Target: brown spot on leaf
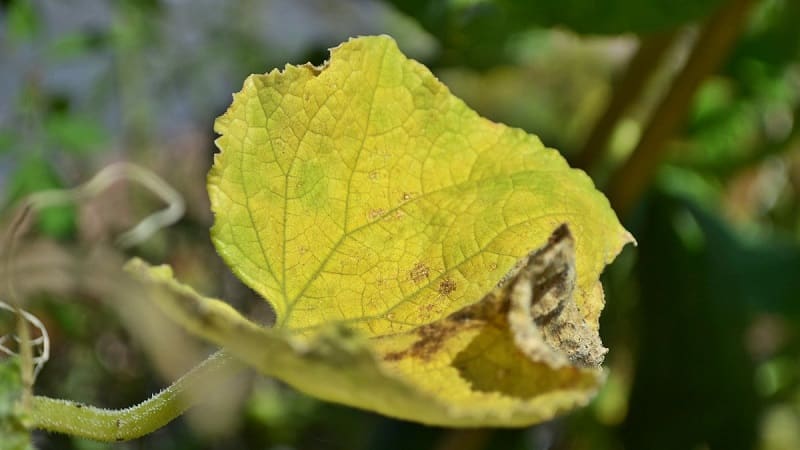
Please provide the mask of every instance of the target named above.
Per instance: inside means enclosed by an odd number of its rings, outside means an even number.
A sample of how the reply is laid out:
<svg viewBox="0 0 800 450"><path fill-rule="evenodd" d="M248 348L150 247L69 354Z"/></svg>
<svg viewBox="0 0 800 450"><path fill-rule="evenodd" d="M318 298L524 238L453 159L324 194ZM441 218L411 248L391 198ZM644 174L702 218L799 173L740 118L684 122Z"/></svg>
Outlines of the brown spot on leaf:
<svg viewBox="0 0 800 450"><path fill-rule="evenodd" d="M368 214L368 216L369 220L374 220L382 216L385 212L383 209L379 208L374 208L376 209L371 209Z"/></svg>
<svg viewBox="0 0 800 450"><path fill-rule="evenodd" d="M440 316L443 311L439 308L436 307L439 306L435 303L425 303L427 304L420 305L417 310L420 318L424 321L428 321L435 316Z"/></svg>
<svg viewBox="0 0 800 450"><path fill-rule="evenodd" d="M386 353L383 358L387 361L396 361L408 357L429 360L444 344L450 338L459 332L492 325L499 320L504 323L507 310L507 304L496 301L495 297L490 294L481 301L463 308L438 321L419 327L414 331L418 338L410 347L400 351ZM500 328L504 328L508 325L501 325Z"/></svg>
<svg viewBox="0 0 800 450"><path fill-rule="evenodd" d="M426 360L431 359L436 352L439 351L447 340L461 330L466 330L478 326L482 326L482 323L476 322L472 323L468 322L462 322L446 319L442 321L420 327L415 331L419 338L411 347L401 351L388 353L384 356L384 360L389 361L396 361L408 357Z"/></svg>
<svg viewBox="0 0 800 450"><path fill-rule="evenodd" d="M457 289L457 285L455 281L450 278L445 278L439 283L438 290L439 294L446 296L453 292Z"/></svg>
<svg viewBox="0 0 800 450"><path fill-rule="evenodd" d="M423 359L429 359L444 343L447 338L455 333L458 329L457 324L453 322L445 321L444 323L433 325L424 326L418 329L418 334L421 338L414 343L410 349L411 356Z"/></svg>
<svg viewBox="0 0 800 450"><path fill-rule="evenodd" d="M409 277L414 283L419 284L424 280L428 279L430 272L430 268L425 264L421 262L417 262L409 272Z"/></svg>

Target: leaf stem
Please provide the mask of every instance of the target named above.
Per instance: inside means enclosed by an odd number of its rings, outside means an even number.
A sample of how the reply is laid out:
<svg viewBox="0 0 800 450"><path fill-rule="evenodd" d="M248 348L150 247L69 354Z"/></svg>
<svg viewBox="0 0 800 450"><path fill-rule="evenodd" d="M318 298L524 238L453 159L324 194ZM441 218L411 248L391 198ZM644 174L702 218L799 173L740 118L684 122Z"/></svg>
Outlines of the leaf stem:
<svg viewBox="0 0 800 450"><path fill-rule="evenodd" d="M215 380L228 371L242 367L227 353L219 350L172 384L149 399L129 408L114 410L100 408L76 402L39 396L34 397L31 412L35 428L82 437L99 441L123 441L137 438L161 428L183 413L200 400L197 394L214 389Z"/></svg>

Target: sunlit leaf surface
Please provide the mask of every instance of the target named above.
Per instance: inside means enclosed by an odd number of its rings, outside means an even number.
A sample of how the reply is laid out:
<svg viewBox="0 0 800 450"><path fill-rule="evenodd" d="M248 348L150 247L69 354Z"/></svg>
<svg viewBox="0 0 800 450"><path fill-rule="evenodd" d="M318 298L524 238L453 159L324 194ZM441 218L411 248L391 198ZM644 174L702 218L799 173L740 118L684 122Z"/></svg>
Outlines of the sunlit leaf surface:
<svg viewBox="0 0 800 450"><path fill-rule="evenodd" d="M453 95L422 65L405 57L390 37L356 38L334 49L324 67L305 65L249 77L226 113L216 121L220 151L209 176L209 192L215 217L212 239L232 271L273 305L277 316L276 329L265 330L250 323L222 303L202 297L176 283L166 269L137 268L141 276L183 294L165 309L195 332L231 350L242 360L312 395L406 419L433 424L469 426L520 426L543 420L587 402L603 379L600 365L604 351L597 335L597 319L604 303L599 273L631 238L585 173L569 168L557 151L545 148L535 136L483 119Z"/></svg>

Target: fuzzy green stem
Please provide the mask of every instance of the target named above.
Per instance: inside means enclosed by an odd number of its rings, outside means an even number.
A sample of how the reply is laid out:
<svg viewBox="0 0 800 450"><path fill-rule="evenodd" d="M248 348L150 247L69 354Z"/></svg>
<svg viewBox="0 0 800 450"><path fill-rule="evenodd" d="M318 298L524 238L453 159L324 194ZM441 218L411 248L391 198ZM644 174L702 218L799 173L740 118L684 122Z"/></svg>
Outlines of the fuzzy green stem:
<svg viewBox="0 0 800 450"><path fill-rule="evenodd" d="M152 432L166 425L200 400L196 394L214 388L213 383L224 371L240 367L236 361L223 350L212 355L172 384L144 402L128 408L116 410L103 409L76 402L39 396L33 397L32 414L35 428L82 437L99 441L123 441L137 438Z"/></svg>

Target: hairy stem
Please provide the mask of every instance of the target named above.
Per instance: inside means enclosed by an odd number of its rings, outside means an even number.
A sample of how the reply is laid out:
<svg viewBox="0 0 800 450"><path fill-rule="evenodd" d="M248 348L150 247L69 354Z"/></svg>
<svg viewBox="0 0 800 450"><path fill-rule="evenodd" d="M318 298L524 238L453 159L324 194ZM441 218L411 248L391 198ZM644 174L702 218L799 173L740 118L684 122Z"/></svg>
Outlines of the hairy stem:
<svg viewBox="0 0 800 450"><path fill-rule="evenodd" d="M214 389L215 382L228 371L242 367L229 355L223 351L218 351L169 386L144 402L128 408L116 410L103 409L75 402L39 396L34 396L31 413L33 417L34 427L49 431L87 438L99 441L123 441L137 438L157 430L185 412L189 408L200 401L198 394Z"/></svg>

